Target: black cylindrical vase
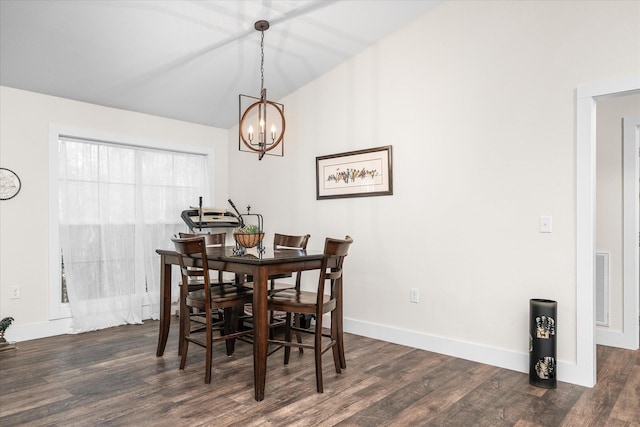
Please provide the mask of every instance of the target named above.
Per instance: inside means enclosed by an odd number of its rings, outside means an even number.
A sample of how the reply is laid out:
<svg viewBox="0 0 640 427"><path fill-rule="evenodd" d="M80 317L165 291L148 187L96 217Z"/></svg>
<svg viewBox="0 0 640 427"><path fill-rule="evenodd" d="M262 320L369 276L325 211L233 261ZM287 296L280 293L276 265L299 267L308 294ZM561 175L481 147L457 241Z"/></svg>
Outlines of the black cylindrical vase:
<svg viewBox="0 0 640 427"><path fill-rule="evenodd" d="M556 348L557 312L557 302L545 299L530 299L530 366L529 381L531 385L547 388L556 388L557 384L556 371L556 358L557 352Z"/></svg>

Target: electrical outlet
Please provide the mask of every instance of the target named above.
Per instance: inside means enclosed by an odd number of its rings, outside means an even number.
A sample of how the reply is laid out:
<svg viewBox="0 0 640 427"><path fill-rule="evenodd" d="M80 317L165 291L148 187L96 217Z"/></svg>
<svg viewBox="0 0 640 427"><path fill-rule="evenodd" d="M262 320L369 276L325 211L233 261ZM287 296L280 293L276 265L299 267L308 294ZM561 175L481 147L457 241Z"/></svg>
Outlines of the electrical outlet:
<svg viewBox="0 0 640 427"><path fill-rule="evenodd" d="M414 303L418 303L419 301L419 289L415 288L411 288L410 291L410 302Z"/></svg>
<svg viewBox="0 0 640 427"><path fill-rule="evenodd" d="M11 289L11 294L10 299L19 299L20 297L20 287L18 286L12 286Z"/></svg>

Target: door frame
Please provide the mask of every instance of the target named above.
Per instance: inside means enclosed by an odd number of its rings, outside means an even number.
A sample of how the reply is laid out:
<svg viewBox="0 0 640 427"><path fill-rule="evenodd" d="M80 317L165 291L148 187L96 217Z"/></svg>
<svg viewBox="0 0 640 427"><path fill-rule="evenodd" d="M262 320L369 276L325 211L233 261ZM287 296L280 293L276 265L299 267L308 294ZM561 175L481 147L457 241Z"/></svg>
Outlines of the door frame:
<svg viewBox="0 0 640 427"><path fill-rule="evenodd" d="M640 306L638 276L639 272L639 257L640 251L638 245L639 227L638 223L639 215L639 170L640 160L638 156L640 144L640 116L624 116L623 121L622 155L623 195L623 225L622 229L623 253L622 289L623 309L622 330L612 330L606 327L598 327L596 331L596 344L633 350L638 350L640 342L640 329L639 324Z"/></svg>
<svg viewBox="0 0 640 427"><path fill-rule="evenodd" d="M595 176L596 154L596 106L598 98L613 96L640 91L640 76L621 81L607 82L578 88L576 92L576 254L576 359L575 372L570 373L577 384L592 387L597 382L596 367L595 278L595 212L596 190Z"/></svg>
<svg viewBox="0 0 640 427"><path fill-rule="evenodd" d="M640 349L640 284L639 280L640 272L640 249L639 245L640 229L640 203L639 199L640 185L640 115L631 117L624 117L623 122L623 211L623 296L624 300L623 337L620 347L635 350Z"/></svg>

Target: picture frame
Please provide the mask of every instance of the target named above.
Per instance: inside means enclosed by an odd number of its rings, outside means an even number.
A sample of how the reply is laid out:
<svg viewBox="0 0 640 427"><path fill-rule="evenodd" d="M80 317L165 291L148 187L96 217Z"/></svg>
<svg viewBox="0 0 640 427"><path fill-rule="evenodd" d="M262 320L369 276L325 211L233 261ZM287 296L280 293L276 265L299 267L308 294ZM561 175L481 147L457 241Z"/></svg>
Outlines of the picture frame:
<svg viewBox="0 0 640 427"><path fill-rule="evenodd" d="M385 146L316 157L316 200L342 198L393 195L392 156L392 145Z"/></svg>

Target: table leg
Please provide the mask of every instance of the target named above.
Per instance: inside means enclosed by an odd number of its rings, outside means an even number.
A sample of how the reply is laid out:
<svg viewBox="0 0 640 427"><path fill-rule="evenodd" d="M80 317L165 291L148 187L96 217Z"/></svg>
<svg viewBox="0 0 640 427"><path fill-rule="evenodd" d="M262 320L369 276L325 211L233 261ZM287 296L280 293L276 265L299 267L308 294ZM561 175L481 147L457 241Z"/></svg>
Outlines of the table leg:
<svg viewBox="0 0 640 427"><path fill-rule="evenodd" d="M171 274L172 264L165 262L167 261L165 255L161 255L160 266L160 311L159 334L156 356L159 357L163 355L166 345L170 327L171 295Z"/></svg>
<svg viewBox="0 0 640 427"><path fill-rule="evenodd" d="M264 274L261 268L256 268L253 273L254 286L253 291L253 316L254 338L253 348L254 352L254 375L255 401L261 401L264 399L266 379L267 351L268 347L268 324L267 301L267 274Z"/></svg>

